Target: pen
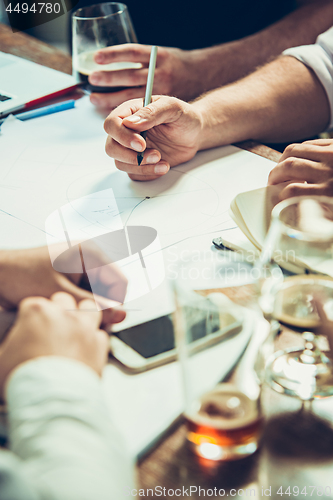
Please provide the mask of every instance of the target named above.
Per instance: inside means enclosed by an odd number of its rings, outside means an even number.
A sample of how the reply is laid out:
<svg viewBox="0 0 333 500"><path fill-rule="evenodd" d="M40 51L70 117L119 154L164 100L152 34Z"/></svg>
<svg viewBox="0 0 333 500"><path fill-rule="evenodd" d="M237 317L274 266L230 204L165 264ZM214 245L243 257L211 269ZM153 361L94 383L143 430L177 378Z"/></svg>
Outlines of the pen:
<svg viewBox="0 0 333 500"><path fill-rule="evenodd" d="M148 105L151 101L152 91L154 79L154 75L156 63L157 53L157 46L152 46L150 56L149 64L148 73L144 103L144 107ZM141 164L144 156L144 152L137 153L137 160L139 167ZM141 135L145 140L147 132L146 131L142 132L141 131Z"/></svg>
<svg viewBox="0 0 333 500"><path fill-rule="evenodd" d="M75 100L69 100L63 102L46 106L14 115L18 119L23 121L43 116L74 108L75 104ZM6 120L0 120L0 126L4 121Z"/></svg>

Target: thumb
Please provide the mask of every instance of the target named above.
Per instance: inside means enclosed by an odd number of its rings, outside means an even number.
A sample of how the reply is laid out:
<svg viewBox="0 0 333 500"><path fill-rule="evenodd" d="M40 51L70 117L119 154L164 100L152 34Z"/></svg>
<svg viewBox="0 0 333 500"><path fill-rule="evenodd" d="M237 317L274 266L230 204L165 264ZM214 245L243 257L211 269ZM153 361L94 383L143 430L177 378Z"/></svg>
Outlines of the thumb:
<svg viewBox="0 0 333 500"><path fill-rule="evenodd" d="M136 131L140 132L148 130L158 125L165 123L165 124L172 123L178 120L184 113L186 104L180 100L172 97L162 96L153 96L151 103L137 111L133 114L123 119L123 125Z"/></svg>
<svg viewBox="0 0 333 500"><path fill-rule="evenodd" d="M90 292L83 289L79 287L73 283L67 278L64 276L60 276L60 284L61 290L68 293L73 296L78 303L86 299L93 300L99 306L103 313L103 324L107 324L116 323L121 321L125 318L125 313L120 307L122 304L116 301L111 300L101 296L94 295Z"/></svg>
<svg viewBox="0 0 333 500"><path fill-rule="evenodd" d="M61 275L60 278L60 284L61 290L68 293L74 297L77 303L85 299L94 300L93 294L90 292L81 288L68 279L66 276Z"/></svg>

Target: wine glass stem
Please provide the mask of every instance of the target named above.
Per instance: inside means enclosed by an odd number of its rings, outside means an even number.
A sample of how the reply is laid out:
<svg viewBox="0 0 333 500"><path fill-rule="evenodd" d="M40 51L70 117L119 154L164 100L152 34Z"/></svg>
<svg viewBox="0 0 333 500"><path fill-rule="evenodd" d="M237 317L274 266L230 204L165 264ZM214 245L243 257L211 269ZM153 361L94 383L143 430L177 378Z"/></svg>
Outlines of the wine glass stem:
<svg viewBox="0 0 333 500"><path fill-rule="evenodd" d="M313 400L312 399L310 400L302 400L301 412L312 412L312 404Z"/></svg>

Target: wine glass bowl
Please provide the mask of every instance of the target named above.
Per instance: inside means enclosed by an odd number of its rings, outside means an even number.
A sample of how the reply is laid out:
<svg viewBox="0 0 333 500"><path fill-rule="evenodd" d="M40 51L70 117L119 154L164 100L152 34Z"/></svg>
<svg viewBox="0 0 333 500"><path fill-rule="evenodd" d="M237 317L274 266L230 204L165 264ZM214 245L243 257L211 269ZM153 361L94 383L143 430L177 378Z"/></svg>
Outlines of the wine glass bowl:
<svg viewBox="0 0 333 500"><path fill-rule="evenodd" d="M310 274L288 277L277 292L275 298L273 315L279 322L292 327L314 331L320 326L320 319L316 305L316 300L320 300L327 317L333 319L333 279L327 276Z"/></svg>

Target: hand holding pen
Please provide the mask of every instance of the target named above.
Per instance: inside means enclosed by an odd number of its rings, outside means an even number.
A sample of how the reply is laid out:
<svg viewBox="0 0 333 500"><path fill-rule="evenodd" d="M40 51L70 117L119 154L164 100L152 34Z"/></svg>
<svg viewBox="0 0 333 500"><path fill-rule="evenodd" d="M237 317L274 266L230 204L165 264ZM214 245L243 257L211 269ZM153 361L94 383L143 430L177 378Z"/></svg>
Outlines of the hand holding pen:
<svg viewBox="0 0 333 500"><path fill-rule="evenodd" d="M142 99L134 99L124 102L112 111L105 121L104 128L108 135L106 143L106 153L115 160L115 164L118 169L127 173L132 180L144 181L157 179L167 173L171 167L190 160L201 147L202 139L202 128L203 122L201 110L196 108L196 103L190 104L173 97L161 96L151 96L152 86L153 66L150 64L146 93L145 107L142 106ZM148 146L144 139L147 133ZM152 51L152 59L155 52Z"/></svg>

